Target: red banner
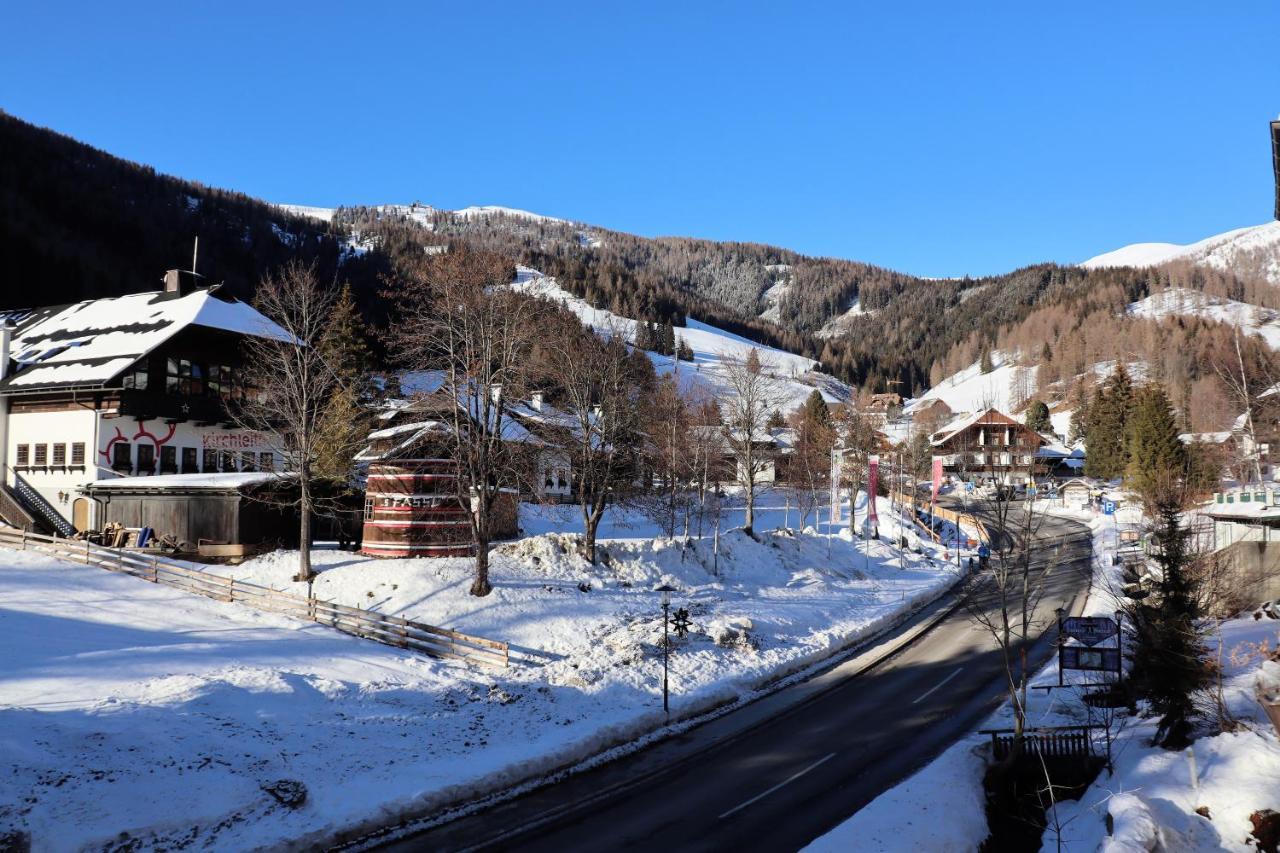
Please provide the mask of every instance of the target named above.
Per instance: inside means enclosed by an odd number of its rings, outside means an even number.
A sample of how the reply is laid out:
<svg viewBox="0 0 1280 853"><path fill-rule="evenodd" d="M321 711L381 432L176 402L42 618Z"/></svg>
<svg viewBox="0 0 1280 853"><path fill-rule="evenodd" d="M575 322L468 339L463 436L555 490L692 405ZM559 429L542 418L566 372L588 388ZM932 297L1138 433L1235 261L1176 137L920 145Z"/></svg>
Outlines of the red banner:
<svg viewBox="0 0 1280 853"><path fill-rule="evenodd" d="M942 482L943 474L943 461L941 456L934 456L932 460L932 488L931 501L936 503L937 496Z"/></svg>
<svg viewBox="0 0 1280 853"><path fill-rule="evenodd" d="M867 494L868 508L868 524L874 532L878 527L878 520L876 508L876 497L878 486L878 479L879 459L878 455L871 455L868 459L868 490Z"/></svg>

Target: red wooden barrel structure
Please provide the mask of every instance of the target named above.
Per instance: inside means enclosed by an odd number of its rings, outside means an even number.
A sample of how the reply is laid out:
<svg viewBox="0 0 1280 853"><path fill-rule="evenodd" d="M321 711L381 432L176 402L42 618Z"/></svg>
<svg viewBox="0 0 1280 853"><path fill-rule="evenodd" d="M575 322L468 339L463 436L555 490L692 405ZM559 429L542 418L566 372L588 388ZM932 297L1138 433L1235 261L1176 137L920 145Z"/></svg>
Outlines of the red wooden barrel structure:
<svg viewBox="0 0 1280 853"><path fill-rule="evenodd" d="M475 549L469 521L470 509L458 500L456 487L457 469L452 460L433 458L393 458L370 464L368 476L362 550L365 555L392 557L440 557L471 556Z"/></svg>

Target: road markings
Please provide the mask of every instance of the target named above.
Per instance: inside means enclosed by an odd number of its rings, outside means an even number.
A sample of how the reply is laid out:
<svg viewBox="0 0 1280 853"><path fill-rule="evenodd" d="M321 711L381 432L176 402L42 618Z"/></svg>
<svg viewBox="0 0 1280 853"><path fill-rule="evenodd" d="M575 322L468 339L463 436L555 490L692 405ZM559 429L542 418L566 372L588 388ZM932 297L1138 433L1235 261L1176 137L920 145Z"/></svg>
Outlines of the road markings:
<svg viewBox="0 0 1280 853"><path fill-rule="evenodd" d="M917 704L922 701L943 686L962 671L962 667L958 668L940 682L913 701L912 704Z"/></svg>
<svg viewBox="0 0 1280 853"><path fill-rule="evenodd" d="M834 757L837 754L833 752L813 763L781 782L754 797L719 815L717 819L724 819L753 804L803 776Z"/></svg>

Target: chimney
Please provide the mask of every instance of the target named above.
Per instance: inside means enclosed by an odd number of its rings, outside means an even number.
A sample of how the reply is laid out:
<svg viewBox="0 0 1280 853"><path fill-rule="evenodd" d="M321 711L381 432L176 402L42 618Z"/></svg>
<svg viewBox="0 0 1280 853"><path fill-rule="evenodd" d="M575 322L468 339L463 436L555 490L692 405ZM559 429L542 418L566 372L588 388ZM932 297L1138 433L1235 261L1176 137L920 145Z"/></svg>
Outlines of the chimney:
<svg viewBox="0 0 1280 853"><path fill-rule="evenodd" d="M185 270L172 269L165 272L163 291L168 294L176 294L184 296L194 292L198 287L199 280L203 277L196 273Z"/></svg>
<svg viewBox="0 0 1280 853"><path fill-rule="evenodd" d="M542 412L544 407L544 392L540 391L536 391L531 393L531 408L538 412Z"/></svg>
<svg viewBox="0 0 1280 853"><path fill-rule="evenodd" d="M7 322L0 323L0 380L4 379L8 374L9 370L11 346L14 327Z"/></svg>

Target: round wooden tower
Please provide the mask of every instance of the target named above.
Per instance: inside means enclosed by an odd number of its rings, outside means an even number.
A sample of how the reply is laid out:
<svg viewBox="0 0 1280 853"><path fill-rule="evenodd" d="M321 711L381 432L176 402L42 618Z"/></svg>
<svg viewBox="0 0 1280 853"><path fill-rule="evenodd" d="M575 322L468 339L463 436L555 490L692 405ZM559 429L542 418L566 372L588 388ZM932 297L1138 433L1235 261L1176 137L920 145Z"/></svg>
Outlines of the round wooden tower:
<svg viewBox="0 0 1280 853"><path fill-rule="evenodd" d="M390 458L370 464L368 475L362 553L373 556L398 557L429 556L433 557L470 556L475 551L469 518L470 508L459 502L456 491L457 468L451 460L434 458Z"/></svg>

